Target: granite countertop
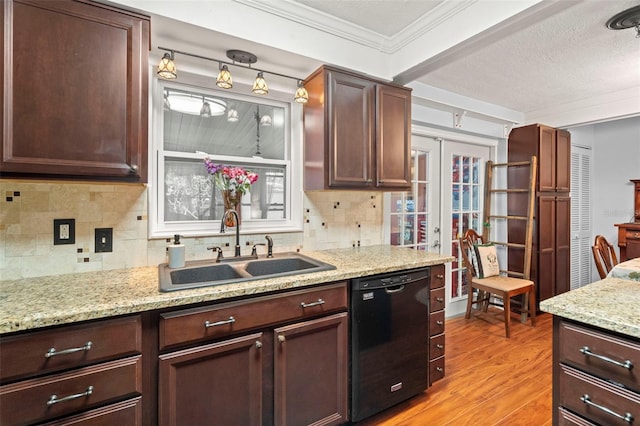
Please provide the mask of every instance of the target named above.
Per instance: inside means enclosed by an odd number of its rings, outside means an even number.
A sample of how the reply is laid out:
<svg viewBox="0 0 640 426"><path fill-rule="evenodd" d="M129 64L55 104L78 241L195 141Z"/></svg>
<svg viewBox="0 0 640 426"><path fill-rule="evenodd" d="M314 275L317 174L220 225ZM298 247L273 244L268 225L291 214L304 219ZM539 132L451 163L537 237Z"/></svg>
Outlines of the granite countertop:
<svg viewBox="0 0 640 426"><path fill-rule="evenodd" d="M158 288L158 267L147 267L31 278L0 282L0 333L7 333L88 320L210 301L218 301L226 298L249 296L281 290L294 289L317 284L338 281L363 276L452 262L454 258L396 246L381 245L368 247L302 252L306 255L336 266L335 270L185 290L168 292L160 292Z"/></svg>
<svg viewBox="0 0 640 426"><path fill-rule="evenodd" d="M614 278L607 278L574 290L570 291L540 302L540 309L555 315L612 331L635 337L640 339L640 283L636 281Z"/></svg>

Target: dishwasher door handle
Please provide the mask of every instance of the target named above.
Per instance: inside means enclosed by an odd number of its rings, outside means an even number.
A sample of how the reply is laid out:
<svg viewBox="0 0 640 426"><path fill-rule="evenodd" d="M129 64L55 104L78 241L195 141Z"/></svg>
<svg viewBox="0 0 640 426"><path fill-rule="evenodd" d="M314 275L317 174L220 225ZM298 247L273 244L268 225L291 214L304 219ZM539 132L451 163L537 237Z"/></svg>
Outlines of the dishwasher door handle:
<svg viewBox="0 0 640 426"><path fill-rule="evenodd" d="M405 289L405 285L403 284L395 286L386 288L385 287L385 292L388 294L398 293L401 292Z"/></svg>

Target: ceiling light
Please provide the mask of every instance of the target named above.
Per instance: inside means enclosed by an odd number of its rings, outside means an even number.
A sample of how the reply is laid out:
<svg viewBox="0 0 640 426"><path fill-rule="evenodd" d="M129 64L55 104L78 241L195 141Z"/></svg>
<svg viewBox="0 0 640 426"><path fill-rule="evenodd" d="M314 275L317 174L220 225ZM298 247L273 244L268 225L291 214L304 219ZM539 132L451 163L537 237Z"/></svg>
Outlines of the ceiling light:
<svg viewBox="0 0 640 426"><path fill-rule="evenodd" d="M219 87L225 89L229 89L233 87L232 77L228 69L227 65L222 65L222 66L217 77L216 84Z"/></svg>
<svg viewBox="0 0 640 426"><path fill-rule="evenodd" d="M223 101L215 98L198 96L185 92L169 91L167 95L167 101L169 102L170 108L173 111L194 115L210 116L218 116L223 115L226 111L226 103Z"/></svg>
<svg viewBox="0 0 640 426"><path fill-rule="evenodd" d="M209 103L206 101L204 101L201 108L200 113L201 116L207 118L211 117L212 115L211 107Z"/></svg>
<svg viewBox="0 0 640 426"><path fill-rule="evenodd" d="M167 79L173 79L177 78L177 72L176 67L174 61L174 51L169 51L172 53L165 52L157 68L157 74L161 77Z"/></svg>
<svg viewBox="0 0 640 426"><path fill-rule="evenodd" d="M268 94L269 89L265 79L264 79L262 70L260 71L257 76L255 80L253 85L252 92L255 94L264 95Z"/></svg>
<svg viewBox="0 0 640 426"><path fill-rule="evenodd" d="M606 25L609 29L616 30L626 29L631 28L635 28L636 32L636 38L640 38L640 6L636 6L625 10L615 15L607 21Z"/></svg>
<svg viewBox="0 0 640 426"><path fill-rule="evenodd" d="M229 109L227 113L227 121L230 122L236 122L239 120L239 116L238 111L234 108L233 107Z"/></svg>
<svg viewBox="0 0 640 426"><path fill-rule="evenodd" d="M308 93L305 87L304 88L304 83L300 80L299 79L296 92L294 98L295 102L300 103L307 103L309 99Z"/></svg>

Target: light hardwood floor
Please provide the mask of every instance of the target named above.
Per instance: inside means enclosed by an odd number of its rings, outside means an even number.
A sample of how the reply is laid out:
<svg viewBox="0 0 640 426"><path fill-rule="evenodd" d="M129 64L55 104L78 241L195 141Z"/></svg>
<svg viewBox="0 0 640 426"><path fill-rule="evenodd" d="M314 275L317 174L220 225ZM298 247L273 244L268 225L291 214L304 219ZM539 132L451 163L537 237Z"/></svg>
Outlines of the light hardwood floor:
<svg viewBox="0 0 640 426"><path fill-rule="evenodd" d="M490 311L489 315L477 314L467 321L462 317L447 320L445 324L446 347L445 368L445 378L437 382L425 392L380 414L360 422L357 426L446 426L460 425L487 426L550 426L552 422L552 317L549 313L537 316L536 326L522 324L513 317L510 340L504 337L504 324L501 319L501 311Z"/></svg>

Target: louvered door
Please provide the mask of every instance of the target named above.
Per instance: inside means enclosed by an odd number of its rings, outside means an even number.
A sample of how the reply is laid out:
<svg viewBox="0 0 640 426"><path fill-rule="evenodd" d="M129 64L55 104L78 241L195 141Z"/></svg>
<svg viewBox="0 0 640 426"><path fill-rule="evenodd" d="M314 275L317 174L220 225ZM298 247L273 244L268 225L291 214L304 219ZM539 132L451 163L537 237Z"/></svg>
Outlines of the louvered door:
<svg viewBox="0 0 640 426"><path fill-rule="evenodd" d="M573 147L571 153L571 255L570 286L571 290L581 287L591 282L591 271L593 266L591 233L591 159L592 153L590 149Z"/></svg>

